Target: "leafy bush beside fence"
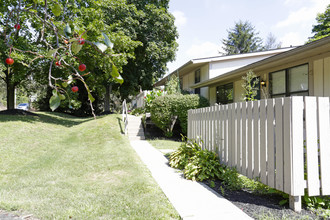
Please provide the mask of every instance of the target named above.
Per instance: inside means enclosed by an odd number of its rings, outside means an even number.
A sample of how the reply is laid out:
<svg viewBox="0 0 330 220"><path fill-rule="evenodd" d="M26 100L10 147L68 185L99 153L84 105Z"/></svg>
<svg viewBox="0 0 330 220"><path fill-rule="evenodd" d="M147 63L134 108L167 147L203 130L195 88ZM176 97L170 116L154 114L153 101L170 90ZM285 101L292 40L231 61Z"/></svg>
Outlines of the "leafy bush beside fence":
<svg viewBox="0 0 330 220"><path fill-rule="evenodd" d="M178 118L183 133L186 134L187 130L187 125L188 109L194 109L209 106L209 103L207 99L198 95L194 94L190 95L174 94L172 95L160 96L155 98L151 107L151 120L155 123L157 127L164 131L165 135L170 137L172 134L173 126Z"/></svg>

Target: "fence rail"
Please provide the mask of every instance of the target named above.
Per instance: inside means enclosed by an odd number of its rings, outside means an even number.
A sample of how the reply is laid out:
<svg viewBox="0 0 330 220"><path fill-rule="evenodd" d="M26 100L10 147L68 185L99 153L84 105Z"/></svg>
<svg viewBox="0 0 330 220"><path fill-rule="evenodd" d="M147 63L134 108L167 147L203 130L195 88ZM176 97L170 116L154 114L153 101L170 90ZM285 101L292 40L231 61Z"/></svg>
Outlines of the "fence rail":
<svg viewBox="0 0 330 220"><path fill-rule="evenodd" d="M296 211L301 211L301 196L305 194L303 189L307 188L309 196L330 195L330 113L328 97L289 97L281 98L214 106L198 109L188 110L188 138L203 139L203 148L217 152L220 157L220 162L229 166L237 168L238 172L250 178L259 178L262 183L289 194L290 198L290 207ZM306 172L307 179L303 179Z"/></svg>

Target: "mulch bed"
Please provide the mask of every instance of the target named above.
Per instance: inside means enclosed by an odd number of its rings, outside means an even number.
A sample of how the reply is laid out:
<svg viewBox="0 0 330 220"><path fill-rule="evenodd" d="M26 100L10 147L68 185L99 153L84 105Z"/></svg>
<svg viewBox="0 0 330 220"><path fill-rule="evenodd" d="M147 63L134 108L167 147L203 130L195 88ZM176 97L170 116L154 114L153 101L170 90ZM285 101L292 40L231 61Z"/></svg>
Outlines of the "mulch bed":
<svg viewBox="0 0 330 220"><path fill-rule="evenodd" d="M231 202L251 217L255 219L322 219L309 210L303 209L301 213L297 213L290 209L288 205L284 206L279 205L279 202L284 198L277 194L258 194L244 190L231 191L226 188L220 181L214 181L216 187L211 188L209 180L202 182L210 187L215 193L221 195ZM225 190L222 191L221 187ZM225 193L222 195L223 191Z"/></svg>

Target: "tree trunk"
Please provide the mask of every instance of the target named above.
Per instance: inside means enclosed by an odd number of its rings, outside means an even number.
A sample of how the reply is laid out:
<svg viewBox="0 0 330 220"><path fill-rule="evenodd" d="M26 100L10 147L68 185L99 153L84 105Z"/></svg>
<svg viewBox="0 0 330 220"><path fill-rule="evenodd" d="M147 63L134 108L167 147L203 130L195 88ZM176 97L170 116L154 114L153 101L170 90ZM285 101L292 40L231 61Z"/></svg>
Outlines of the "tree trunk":
<svg viewBox="0 0 330 220"><path fill-rule="evenodd" d="M106 91L104 105L104 112L110 112L110 97L112 90L112 83L108 84L106 86Z"/></svg>
<svg viewBox="0 0 330 220"><path fill-rule="evenodd" d="M15 107L15 85L12 83L7 82L7 107L8 111L10 109L14 109Z"/></svg>

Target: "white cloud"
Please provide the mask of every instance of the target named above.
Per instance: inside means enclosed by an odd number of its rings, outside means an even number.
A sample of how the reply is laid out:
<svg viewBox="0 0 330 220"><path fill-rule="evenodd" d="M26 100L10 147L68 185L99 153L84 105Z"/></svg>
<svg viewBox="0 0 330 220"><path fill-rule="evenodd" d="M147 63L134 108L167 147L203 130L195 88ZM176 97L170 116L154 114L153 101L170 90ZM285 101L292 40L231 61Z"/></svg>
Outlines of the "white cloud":
<svg viewBox="0 0 330 220"><path fill-rule="evenodd" d="M279 41L282 42L282 47L297 46L303 45L305 43L306 39L303 39L300 33L298 32L288 32L290 33L286 33L283 37L281 37Z"/></svg>
<svg viewBox="0 0 330 220"><path fill-rule="evenodd" d="M220 55L219 52L221 50L220 45L208 41L200 44L193 44L186 52L186 54L190 59L195 58L200 58L207 57L218 56Z"/></svg>
<svg viewBox="0 0 330 220"><path fill-rule="evenodd" d="M280 28L287 27L295 25L299 25L302 27L308 27L315 23L315 19L317 15L317 13L324 12L328 4L328 0L310 0L310 5L307 7L302 7L297 10L293 11L292 11L286 19L279 22L275 25L276 28ZM287 4L295 2L295 0L286 0L284 4Z"/></svg>
<svg viewBox="0 0 330 220"><path fill-rule="evenodd" d="M172 13L175 18L175 25L178 27L184 26L187 22L187 19L185 15L182 11L178 11L179 10L172 12Z"/></svg>

